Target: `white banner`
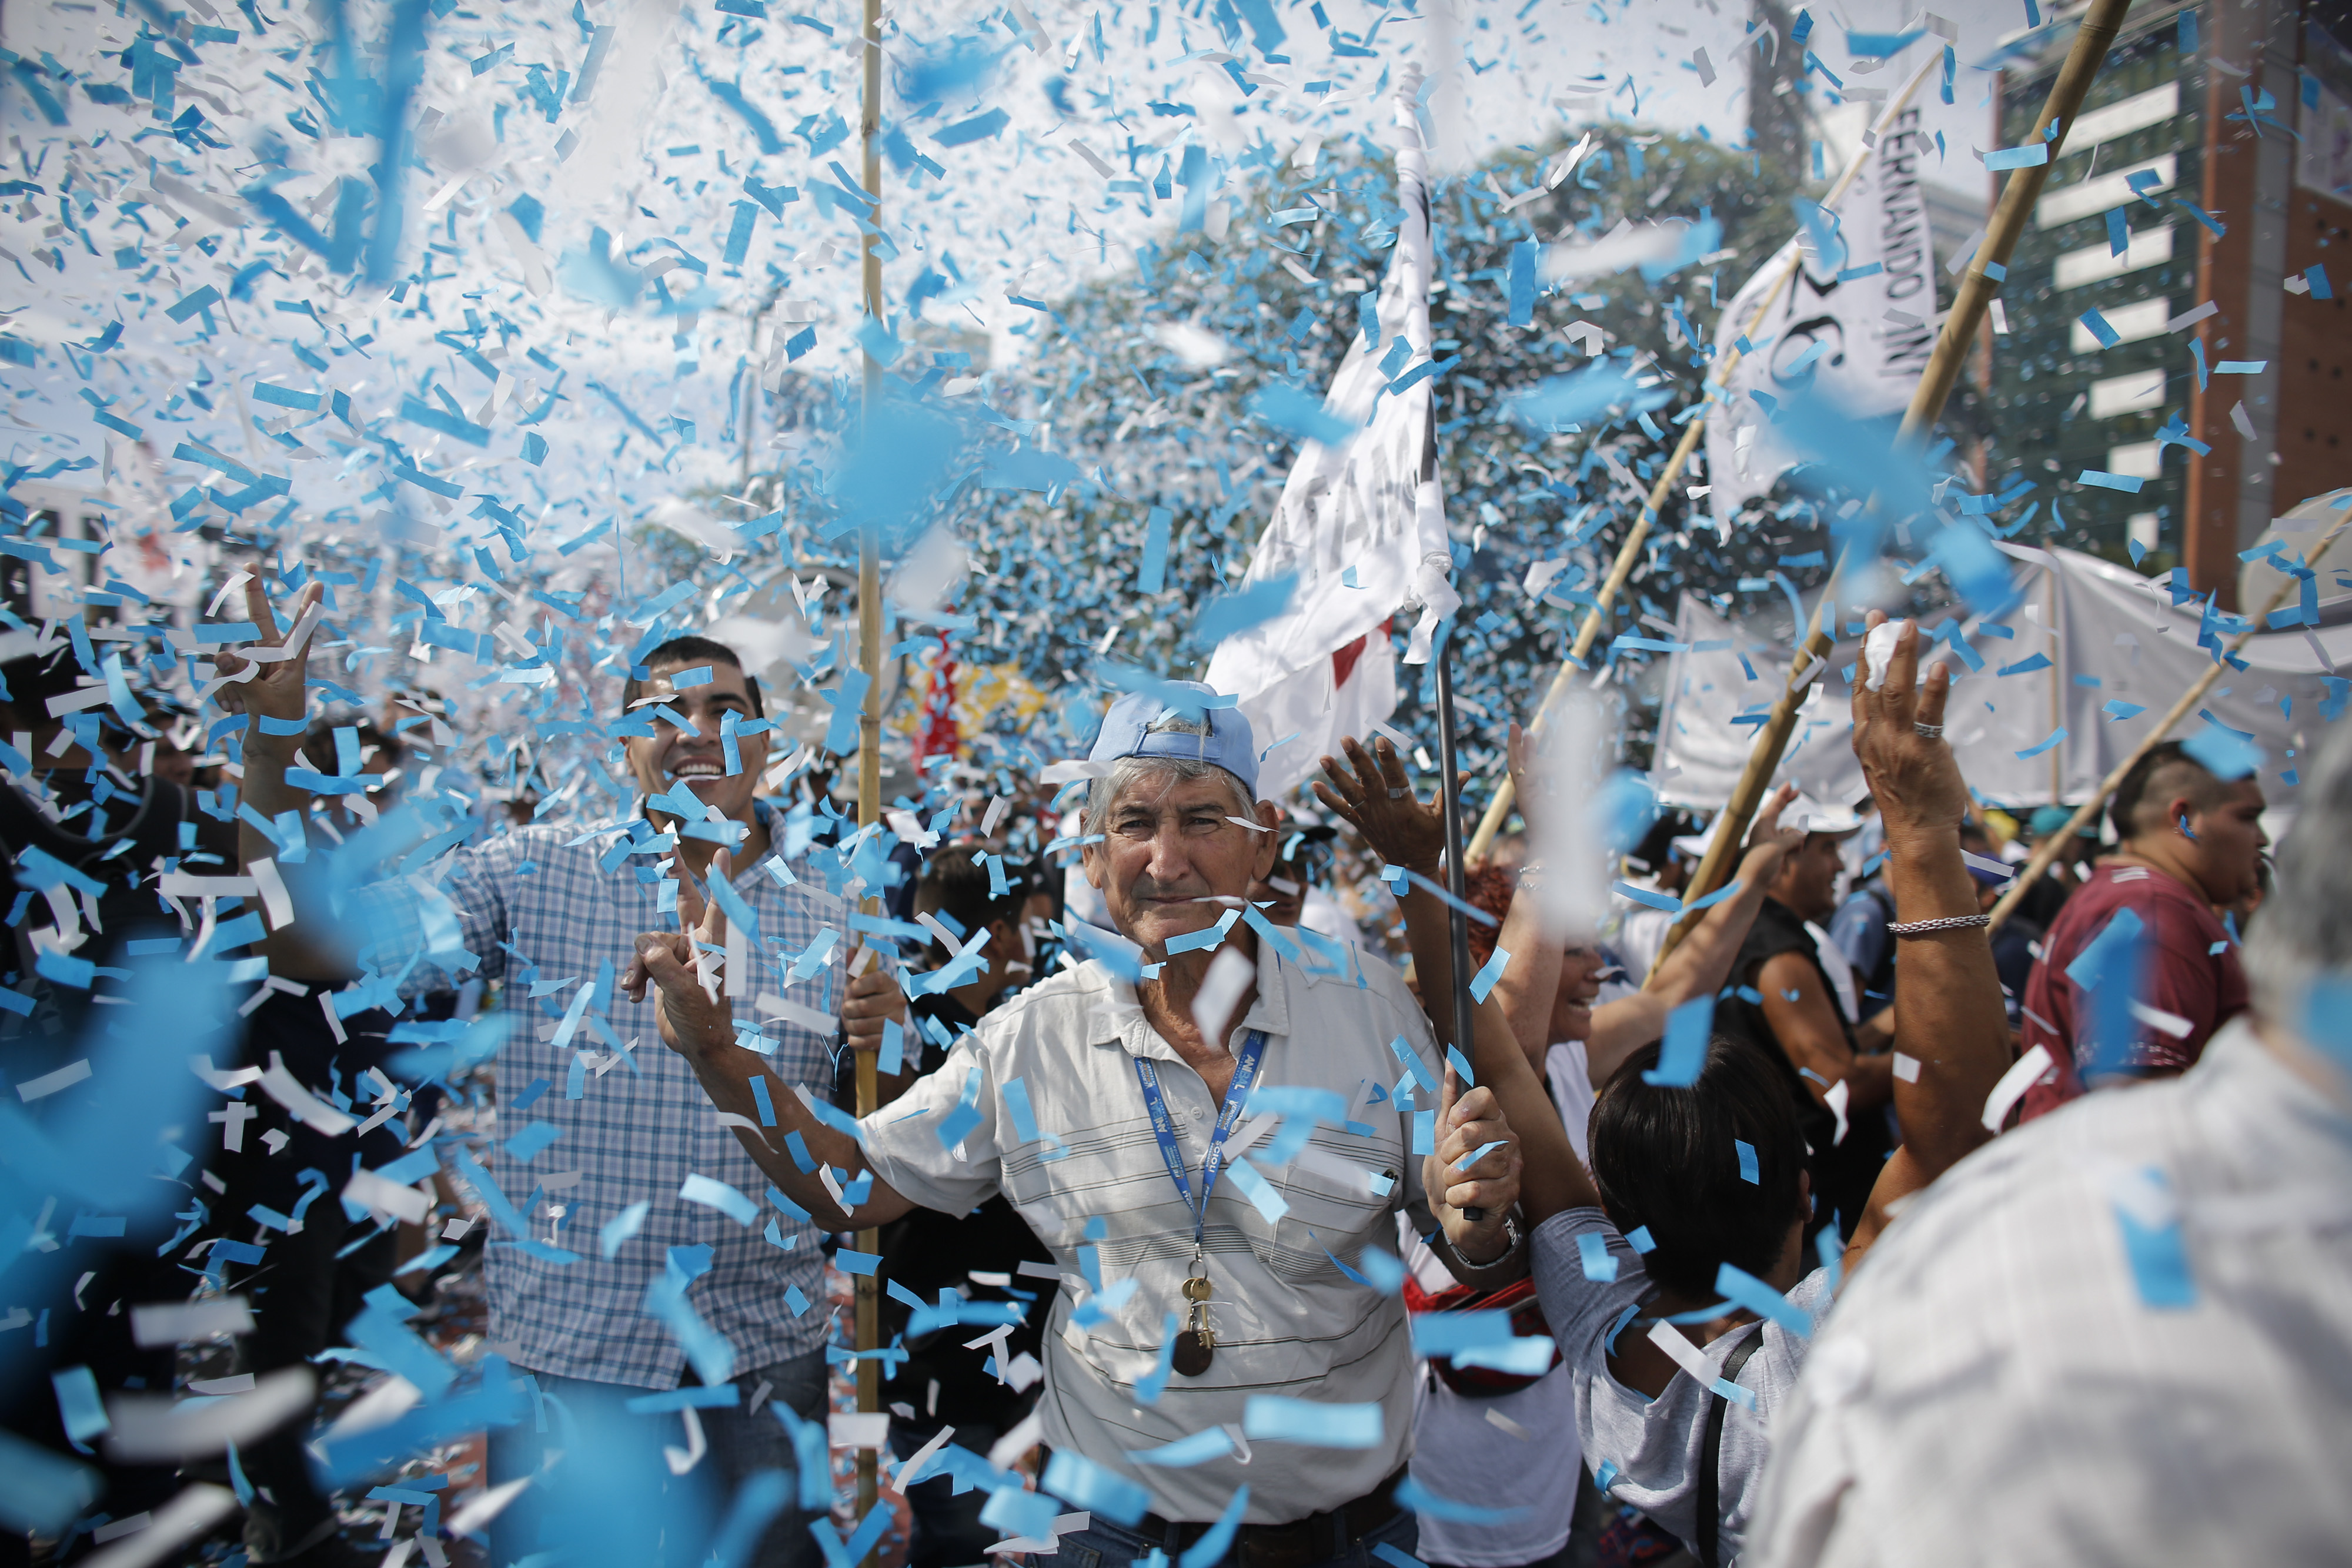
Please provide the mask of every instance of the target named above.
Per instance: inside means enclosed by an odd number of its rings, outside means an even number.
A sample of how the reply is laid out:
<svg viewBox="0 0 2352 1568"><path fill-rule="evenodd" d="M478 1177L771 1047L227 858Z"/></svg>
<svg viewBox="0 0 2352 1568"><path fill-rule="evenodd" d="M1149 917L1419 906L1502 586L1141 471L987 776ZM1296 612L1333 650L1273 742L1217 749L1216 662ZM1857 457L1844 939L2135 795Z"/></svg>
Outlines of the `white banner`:
<svg viewBox="0 0 2352 1568"><path fill-rule="evenodd" d="M1394 659L1383 627L1399 610L1423 606L1407 662L1425 662L1433 628L1460 603L1445 578L1451 560L1431 427L1429 289L1432 268L1425 151L1414 102L1419 72L1408 70L1395 90L1400 217L1396 243L1377 298L1378 341L1360 332L1334 377L1325 407L1360 433L1341 445L1306 441L1248 569L1247 584L1297 574L1297 585L1285 612L1220 643L1205 677L1217 691L1235 695L1262 750L1260 795L1278 800L1310 773L1340 734L1363 735L1392 713L1396 699Z"/></svg>
<svg viewBox="0 0 2352 1568"><path fill-rule="evenodd" d="M2022 808L2086 799L2211 660L2199 645L2200 603L2175 606L2164 583L2084 553L2000 546L2019 562L2020 603L1990 631L1975 616L1961 622L1962 638L1981 668L1947 645L1934 651L1956 674L1946 726L1969 785L1987 802ZM1652 778L1664 801L1710 810L1725 804L1749 755L1759 726L1790 669L1790 646L1749 636L1701 601L1683 599L1675 639L1685 647L1670 660ZM2210 692L2200 711L2252 738L2268 755L2259 778L2273 810L2292 810L2295 789L2284 778L2320 726L2317 709L2331 701L2330 664L2352 675L2352 601L2338 597L2322 612L2322 625L2258 632L2239 655L2247 664ZM1778 775L1824 803L1853 804L1864 791L1852 751L1848 671L1858 655L1859 638L1840 638L1822 678L1813 683ZM2185 740L2204 728L2206 719L2192 714L2169 737ZM1858 621L1859 610L1838 606L1841 620Z"/></svg>
<svg viewBox="0 0 2352 1568"><path fill-rule="evenodd" d="M1937 309L1932 243L1916 175L1922 148L1933 149L1932 136L1921 131L1918 110L1906 108L1883 118L1875 149L1833 213L1826 208L1757 271L1720 316L1715 350L1718 362L1747 335L1751 346L1729 377L1723 403L1710 408L1706 435L1707 482L1717 527L1724 534L1747 499L1764 494L1800 458L1774 434L1769 418L1773 405L1818 389L1856 418L1899 413L1906 404L1933 350ZM1803 263L1752 332L1748 324L1797 254Z"/></svg>

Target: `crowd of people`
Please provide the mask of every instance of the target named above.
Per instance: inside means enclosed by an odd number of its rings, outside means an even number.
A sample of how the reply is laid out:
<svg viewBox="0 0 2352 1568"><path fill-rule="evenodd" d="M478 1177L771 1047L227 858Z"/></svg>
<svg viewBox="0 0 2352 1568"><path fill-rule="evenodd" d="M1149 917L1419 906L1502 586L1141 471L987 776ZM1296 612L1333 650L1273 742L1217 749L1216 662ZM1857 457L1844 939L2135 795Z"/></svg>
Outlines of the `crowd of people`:
<svg viewBox="0 0 2352 1568"><path fill-rule="evenodd" d="M826 1261L884 1279L885 1477L910 1503L915 1568L961 1568L1011 1550L1069 1566L1520 1568L1521 1564L2337 1559L2352 1511L2326 1455L2349 1417L2352 1062L2332 1000L2350 952L2352 740L2322 748L2273 871L2259 782L2157 746L2112 798L2112 844L2078 839L1990 929L2030 840L2068 831L2063 810L2018 823L1975 800L1941 728L1949 683L1909 628L1852 702L1867 801L1764 800L1723 896L1675 909L1708 839L1677 813L1618 849L1650 903L1601 928L1564 924L1529 847L1574 803L1512 737L1524 833L1446 893L1444 808L1385 737L1324 759L1311 805L1258 800L1258 737L1206 686L1180 684L1114 703L1080 767L1063 867L1007 853L999 813L950 808L888 844L826 804L815 814L839 874L812 873L808 809L765 794L766 698L728 645L682 636L643 655L619 714L636 801L604 821L464 831L362 884L291 854L283 818L436 720L421 706L365 735L310 724L299 626L316 588L278 609L250 583L262 657L220 656L245 716L237 812L47 704L79 683L56 654L8 664L7 727L41 763L0 795L11 861L91 869L123 833L191 873L280 880L292 912L256 945L268 967L193 1195L215 1225L207 1260L133 1232L100 1253L6 1388L5 1426L63 1454L85 1447L62 1381L170 1388L173 1355L95 1305L184 1300L195 1272L252 1303L238 1371L267 1377L349 1338L379 1357L426 1244L478 1247L488 1305L484 1537L490 1563L854 1561L828 1525ZM339 1483L295 1418L230 1451L254 1563L366 1561L336 1528ZM64 1061L94 999L38 961L19 919L20 971L43 1002L9 1042L17 1082ZM111 1458L62 1557L174 1492L173 1467ZM495 1076L498 1141L435 1138L436 1096L467 1051ZM81 911L108 944L181 937L153 902L112 883ZM355 1131L242 1091L273 1071L384 1113ZM308 1190L310 1176L367 1170L434 1195L396 1216ZM1375 922L1339 859L1378 867ZM877 1104L856 1107L855 1053L875 1056Z"/></svg>

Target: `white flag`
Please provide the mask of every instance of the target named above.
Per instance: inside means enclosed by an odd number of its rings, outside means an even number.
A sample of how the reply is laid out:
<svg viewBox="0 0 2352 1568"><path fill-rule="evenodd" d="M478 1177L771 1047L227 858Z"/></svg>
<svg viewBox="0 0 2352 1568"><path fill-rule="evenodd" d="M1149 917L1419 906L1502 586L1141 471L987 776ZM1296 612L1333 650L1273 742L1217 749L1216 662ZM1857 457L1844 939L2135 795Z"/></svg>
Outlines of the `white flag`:
<svg viewBox="0 0 2352 1568"><path fill-rule="evenodd" d="M1751 345L1727 382L1722 403L1709 409L1706 442L1708 497L1723 533L1748 498L1766 493L1799 459L1769 423L1772 407L1817 388L1857 418L1904 410L1934 348L1937 309L1932 239L1916 178L1920 152L1934 143L1919 128L1919 110L1907 108L1885 116L1877 130L1877 145L1833 214L1827 210L1765 263L1721 313L1715 349L1718 362L1747 335ZM1780 289L1760 325L1748 329L1759 307L1799 254L1803 261L1791 286Z"/></svg>
<svg viewBox="0 0 2352 1568"><path fill-rule="evenodd" d="M1341 735L1362 736L1393 712L1397 695L1394 659L1385 628L1395 612L1421 607L1406 662L1426 662L1435 627L1461 603L1447 580L1451 560L1432 428L1432 334L1427 306L1432 267L1425 149L1415 105L1420 73L1409 67L1395 89L1400 219L1394 249L1377 299L1378 340L1360 330L1336 374L1324 407L1360 433L1339 445L1306 441L1245 576L1249 585L1296 574L1297 584L1284 612L1219 643L1205 677L1218 691L1235 695L1263 751L1259 794L1277 800L1307 776Z"/></svg>

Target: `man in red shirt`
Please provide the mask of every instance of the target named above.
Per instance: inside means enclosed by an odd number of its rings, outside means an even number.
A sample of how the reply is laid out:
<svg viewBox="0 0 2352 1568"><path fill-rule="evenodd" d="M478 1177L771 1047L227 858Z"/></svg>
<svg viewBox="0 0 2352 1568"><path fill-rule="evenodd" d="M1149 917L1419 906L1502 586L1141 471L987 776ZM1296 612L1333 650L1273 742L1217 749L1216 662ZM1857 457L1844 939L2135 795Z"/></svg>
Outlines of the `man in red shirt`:
<svg viewBox="0 0 2352 1568"><path fill-rule="evenodd" d="M2110 820L2122 843L2068 899L2047 935L2026 987L2022 1046L2046 1046L2056 1066L2023 1097L2021 1120L2036 1118L2093 1089L2179 1073L2198 1061L2208 1038L2247 1005L2247 987L2236 947L2213 906L2238 903L2256 890L2267 838L2259 822L2266 803L2256 777L2220 779L2177 741L2157 746L2126 774L2110 803ZM2138 918L2143 955L2133 1040L2093 1052L2084 978L2067 972L2126 908Z"/></svg>

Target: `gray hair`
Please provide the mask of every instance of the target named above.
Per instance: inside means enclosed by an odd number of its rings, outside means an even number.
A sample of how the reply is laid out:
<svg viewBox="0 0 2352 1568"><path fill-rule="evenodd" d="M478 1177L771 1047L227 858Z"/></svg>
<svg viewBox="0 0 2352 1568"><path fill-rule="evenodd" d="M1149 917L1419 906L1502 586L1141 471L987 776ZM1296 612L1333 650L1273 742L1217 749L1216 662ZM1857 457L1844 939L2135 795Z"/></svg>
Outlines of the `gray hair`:
<svg viewBox="0 0 2352 1568"><path fill-rule="evenodd" d="M1136 756L1117 759L1108 773L1092 780L1087 796L1081 830L1087 833L1100 832L1113 808L1130 789L1149 779L1163 779L1162 792L1183 781L1215 776L1226 784L1234 805L1234 814L1255 820L1255 804L1238 777L1220 766L1202 759L1160 756Z"/></svg>
<svg viewBox="0 0 2352 1568"><path fill-rule="evenodd" d="M2296 818L2273 858L2273 888L2253 919L2243 953L2253 1006L2265 1017L2290 1026L2299 1023L2304 992L2310 983L2328 972L2352 969L2352 857L2342 851L2352 837L2352 727L2340 726L2320 747L2315 762L2303 770Z"/></svg>

